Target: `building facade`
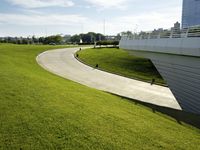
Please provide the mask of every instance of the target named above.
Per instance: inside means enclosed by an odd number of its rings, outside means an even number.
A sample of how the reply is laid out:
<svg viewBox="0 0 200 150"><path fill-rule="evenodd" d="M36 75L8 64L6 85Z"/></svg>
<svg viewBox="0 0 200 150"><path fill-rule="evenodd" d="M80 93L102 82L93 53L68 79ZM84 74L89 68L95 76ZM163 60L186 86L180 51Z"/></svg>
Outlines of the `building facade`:
<svg viewBox="0 0 200 150"><path fill-rule="evenodd" d="M182 21L182 28L186 28L192 26L200 25L200 0L183 0Z"/></svg>

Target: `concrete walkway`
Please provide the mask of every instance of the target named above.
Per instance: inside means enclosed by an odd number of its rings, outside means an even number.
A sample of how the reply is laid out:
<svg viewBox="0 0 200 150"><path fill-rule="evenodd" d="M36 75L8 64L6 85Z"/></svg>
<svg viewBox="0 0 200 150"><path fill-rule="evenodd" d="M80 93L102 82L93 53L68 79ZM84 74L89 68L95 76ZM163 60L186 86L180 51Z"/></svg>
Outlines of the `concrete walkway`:
<svg viewBox="0 0 200 150"><path fill-rule="evenodd" d="M39 65L51 72L58 75L63 77L74 81L87 86L112 93L126 97L149 103L172 108L177 109L181 109L180 105L179 105L171 92L168 88L156 85L151 86L149 83L139 81L123 77L95 69L81 63L74 58L74 53L80 49L78 48L68 48L66 49L59 49L55 50L47 51L39 55L36 59Z"/></svg>

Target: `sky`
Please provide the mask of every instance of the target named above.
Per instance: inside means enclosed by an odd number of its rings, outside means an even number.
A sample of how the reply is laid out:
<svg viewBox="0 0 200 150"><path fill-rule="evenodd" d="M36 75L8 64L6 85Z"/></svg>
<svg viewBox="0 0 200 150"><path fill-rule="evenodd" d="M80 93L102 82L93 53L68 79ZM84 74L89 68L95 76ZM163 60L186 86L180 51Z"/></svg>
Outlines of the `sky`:
<svg viewBox="0 0 200 150"><path fill-rule="evenodd" d="M108 35L115 35L123 31L131 31L135 32L144 31L150 31L159 28L171 28L176 21L181 22L182 6L182 0L113 0L0 0L0 37L5 36L21 36L25 37L34 35L37 36L45 36L59 34L71 34L71 35L90 32L96 32Z"/></svg>

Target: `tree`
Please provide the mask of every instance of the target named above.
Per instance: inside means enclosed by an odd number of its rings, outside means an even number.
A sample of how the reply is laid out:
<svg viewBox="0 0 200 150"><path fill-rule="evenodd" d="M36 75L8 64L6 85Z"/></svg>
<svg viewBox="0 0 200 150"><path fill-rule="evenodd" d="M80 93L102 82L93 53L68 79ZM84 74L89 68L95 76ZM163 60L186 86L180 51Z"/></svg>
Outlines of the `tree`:
<svg viewBox="0 0 200 150"><path fill-rule="evenodd" d="M85 34L83 34L75 35L71 37L70 41L74 43L79 43L80 41L81 38L83 42L83 43L88 44L92 44L97 41L105 40L105 36L99 33L89 32Z"/></svg>
<svg viewBox="0 0 200 150"><path fill-rule="evenodd" d="M125 31L120 33L122 34L120 35L123 35L130 36L134 34L130 31Z"/></svg>
<svg viewBox="0 0 200 150"><path fill-rule="evenodd" d="M81 38L80 39L80 35L75 34L77 35L72 36L70 40L72 43L79 43Z"/></svg>
<svg viewBox="0 0 200 150"><path fill-rule="evenodd" d="M52 35L54 36L49 36L43 39L41 38L40 37L39 41L42 40L43 40L43 44L51 44L49 43L61 44L63 40L63 38L59 35Z"/></svg>

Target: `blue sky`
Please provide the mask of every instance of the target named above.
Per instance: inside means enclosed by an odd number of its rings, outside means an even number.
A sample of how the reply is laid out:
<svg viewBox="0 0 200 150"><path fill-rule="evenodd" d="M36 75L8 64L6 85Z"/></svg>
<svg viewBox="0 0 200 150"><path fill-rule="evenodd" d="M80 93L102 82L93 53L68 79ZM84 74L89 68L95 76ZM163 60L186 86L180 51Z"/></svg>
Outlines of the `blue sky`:
<svg viewBox="0 0 200 150"><path fill-rule="evenodd" d="M75 34L83 32L85 33L90 31L103 33L104 19L105 21L105 33L108 35L114 35L123 31L129 30L138 32L142 30L147 31L152 30L155 28L170 28L177 21L181 21L182 0L112 0L0 0L0 36L32 36L30 35L43 36L57 34Z"/></svg>

